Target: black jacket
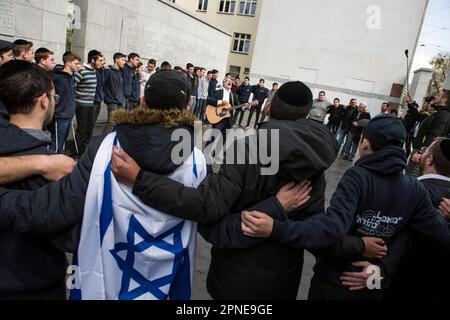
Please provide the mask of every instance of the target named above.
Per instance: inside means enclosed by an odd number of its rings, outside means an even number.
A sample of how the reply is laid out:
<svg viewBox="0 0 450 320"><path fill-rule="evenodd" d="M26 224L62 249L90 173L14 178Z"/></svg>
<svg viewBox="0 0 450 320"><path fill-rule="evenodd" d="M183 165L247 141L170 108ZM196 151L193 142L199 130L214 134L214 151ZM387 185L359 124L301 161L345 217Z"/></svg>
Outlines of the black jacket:
<svg viewBox="0 0 450 320"><path fill-rule="evenodd" d="M408 300L421 300L440 299L444 300L450 298L450 278L448 271L450 268L450 254L441 249L431 240L417 232L408 232L409 241L406 253L392 279L391 285L387 293L387 299ZM439 206L443 198L450 198L450 179L443 177L424 176L421 181L427 190L435 207Z"/></svg>
<svg viewBox="0 0 450 320"><path fill-rule="evenodd" d="M122 70L123 78L123 88L124 94L127 99L131 99L133 94L133 88L134 82L137 77L135 70L134 70L127 62Z"/></svg>
<svg viewBox="0 0 450 320"><path fill-rule="evenodd" d="M352 126L350 130L350 132L353 136L353 142L355 143L359 143L362 134L364 129L363 127L353 126L353 123ZM357 112L355 115L354 122L357 122L364 119L369 120L371 119L371 115L369 113L365 112L363 113Z"/></svg>
<svg viewBox="0 0 450 320"><path fill-rule="evenodd" d="M347 106L344 112L343 118L342 121L342 129L344 129L348 131L352 128L352 124L355 120L358 113L358 109L356 108L352 108L351 106Z"/></svg>
<svg viewBox="0 0 450 320"><path fill-rule="evenodd" d="M98 69L100 70L96 70L97 82L96 94L95 95L94 102L98 104L102 103L105 97L105 72L107 72L103 69Z"/></svg>
<svg viewBox="0 0 450 320"><path fill-rule="evenodd" d="M127 106L127 100L124 93L124 81L122 71L117 69L116 70L114 66L110 66L110 69L105 70L104 87L105 96L104 97L104 102L107 104L116 104L123 107Z"/></svg>
<svg viewBox="0 0 450 320"><path fill-rule="evenodd" d="M287 245L310 249L333 246L346 235L361 237L377 237L383 239L389 247L389 254L381 262L373 260L374 264L379 264L386 277L390 277L398 264L407 243L402 235L404 231L415 231L434 240L445 250L450 251L450 224L436 211L422 184L414 178L403 175L403 171L406 165L406 155L402 149L395 147L387 147L382 150L374 153L359 160L355 167L346 172L339 185L332 199L326 215L317 215L301 223L275 221L271 239L278 241ZM333 285L341 287L340 276L347 271L361 271L351 265L351 261L362 261L360 257L353 260L344 262L324 259L319 259L315 267L316 276ZM385 285L390 284L386 280Z"/></svg>
<svg viewBox="0 0 450 320"><path fill-rule="evenodd" d="M212 97L217 88L219 83L218 80L214 79L212 79L209 81L208 96L208 97Z"/></svg>
<svg viewBox="0 0 450 320"><path fill-rule="evenodd" d="M345 111L345 107L343 105L339 105L337 108L333 105L330 105L328 109L328 114L330 114L329 121L330 124L336 125L340 125L342 122L344 115Z"/></svg>
<svg viewBox="0 0 450 320"><path fill-rule="evenodd" d="M250 97L252 92L252 87L253 86L249 85L246 86L242 84L237 90L236 93L238 95L239 103L242 104L249 102Z"/></svg>
<svg viewBox="0 0 450 320"><path fill-rule="evenodd" d="M141 93L141 86L139 78L136 74L134 78L133 77L132 89L132 93L130 99L132 102L136 102L135 103L140 101Z"/></svg>
<svg viewBox="0 0 450 320"><path fill-rule="evenodd" d="M0 299L65 299L65 281L67 262L64 252L70 250L71 246L65 246L64 240L56 234L48 235L31 233L24 233L2 226L0 230ZM48 143L35 138L19 128L0 118L0 156L41 155L49 155ZM19 190L36 190L48 184L46 180L38 175L6 186L7 188Z"/></svg>
<svg viewBox="0 0 450 320"><path fill-rule="evenodd" d="M264 102L269 96L269 89L265 88L266 87L261 87L258 85L254 86L253 85L252 92L254 94L253 98L254 102L256 100L258 101L260 106L262 106Z"/></svg>
<svg viewBox="0 0 450 320"><path fill-rule="evenodd" d="M418 108L419 110L419 106L416 102L412 102L414 103L408 104L408 109L407 113L404 118L404 124L406 129L409 135L415 128L416 124L419 120L419 113Z"/></svg>
<svg viewBox="0 0 450 320"><path fill-rule="evenodd" d="M248 238L243 235L241 228L241 212L275 195L287 182L311 179L313 186L310 203L291 218L301 220L320 212L324 209L326 184L324 172L335 161L338 151L337 141L326 126L307 119L295 121L278 121L272 119L262 127L270 134L274 129L279 131L280 167L276 175L262 175L262 170L268 167L260 164L232 165L223 165L219 173L209 175L197 189L187 188L179 184L157 174L141 171L133 190L145 203L165 212L176 214L184 212L196 212L204 217L217 218L228 213L219 223L211 223L200 226L201 235L213 245L207 288L214 299L296 299L303 265L303 250L290 248L274 241ZM280 207L272 197L267 206L274 208Z"/></svg>
<svg viewBox="0 0 450 320"><path fill-rule="evenodd" d="M59 68L55 68L53 75L53 81L55 86L56 94L60 96L60 101L55 107L55 120L70 120L74 117L75 113L76 106L75 99L75 84L74 80L73 75L65 72Z"/></svg>
<svg viewBox="0 0 450 320"><path fill-rule="evenodd" d="M450 123L450 107L446 106L435 106L436 112L423 121L420 127L417 137L414 142L414 148L419 150L423 147L429 147L434 141L437 137L446 136L448 135Z"/></svg>

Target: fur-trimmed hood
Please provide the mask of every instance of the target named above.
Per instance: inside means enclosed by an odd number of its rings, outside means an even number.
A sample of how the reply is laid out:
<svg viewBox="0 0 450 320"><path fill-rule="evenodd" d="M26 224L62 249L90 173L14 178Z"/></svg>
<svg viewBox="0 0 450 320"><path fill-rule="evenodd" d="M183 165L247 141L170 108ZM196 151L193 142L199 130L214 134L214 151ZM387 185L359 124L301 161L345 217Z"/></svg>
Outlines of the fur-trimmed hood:
<svg viewBox="0 0 450 320"><path fill-rule="evenodd" d="M191 113L185 110L175 109L176 108L167 110L145 109L135 109L127 112L125 109L121 109L114 112L112 118L113 122L117 125L139 125L137 126L162 124L166 128L170 129L182 126L194 127L194 123L196 119Z"/></svg>
<svg viewBox="0 0 450 320"><path fill-rule="evenodd" d="M166 175L173 173L180 166L172 162L172 151L180 142L176 141L172 141L172 135L176 129L183 129L191 132L191 151L193 151L194 145L193 140L194 138L193 129L195 118L192 114L187 111L177 109L163 110L136 109L131 111L121 110L116 111L113 115L113 120L115 124L119 142L124 151L128 153L144 170ZM182 155L187 159L191 154Z"/></svg>

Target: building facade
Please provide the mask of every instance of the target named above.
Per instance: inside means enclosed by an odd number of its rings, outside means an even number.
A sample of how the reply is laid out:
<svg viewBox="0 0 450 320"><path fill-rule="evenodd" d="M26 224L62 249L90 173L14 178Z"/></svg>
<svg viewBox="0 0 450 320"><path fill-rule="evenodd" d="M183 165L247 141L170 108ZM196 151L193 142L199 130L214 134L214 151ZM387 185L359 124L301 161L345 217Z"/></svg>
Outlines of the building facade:
<svg viewBox="0 0 450 320"><path fill-rule="evenodd" d="M35 1L5 0L0 0L0 39L11 41L22 38L33 42L35 50L41 47L45 47L54 52L58 62L61 62L61 58L66 48L67 5L67 1L57 0Z"/></svg>
<svg viewBox="0 0 450 320"><path fill-rule="evenodd" d="M184 67L189 62L209 68L216 68L222 72L225 72L228 57L227 53L231 40L231 35L226 32L199 19L193 15L170 2L159 0L124 1L120 2L112 0L74 0L80 11L81 20L79 29L74 32L72 46L73 50L85 56L92 49L100 50L105 53L108 62L111 63L113 54L118 51L127 54L134 52L140 54L143 59L154 59L158 60L158 65L164 61L168 61L174 66Z"/></svg>
<svg viewBox="0 0 450 320"><path fill-rule="evenodd" d="M316 96L321 89L327 91L329 100L339 97L344 105L353 97L368 104L372 115L379 113L383 101L399 104L407 76L407 61L404 50L409 49L409 56L414 57L429 0L400 0L396 1L386 0L345 0L345 5L335 0L298 1L284 0L263 0L251 68L252 81L262 78L281 83L294 80L304 81L313 89Z"/></svg>
<svg viewBox="0 0 450 320"><path fill-rule="evenodd" d="M258 29L258 24L261 7L263 0L175 0L177 1L167 0L173 2L177 5L182 7L193 13L202 20L217 26L231 34L232 34L232 44L228 51L228 55L227 72L232 73L234 77L238 76L243 78L251 73L251 64L255 46L255 42Z"/></svg>

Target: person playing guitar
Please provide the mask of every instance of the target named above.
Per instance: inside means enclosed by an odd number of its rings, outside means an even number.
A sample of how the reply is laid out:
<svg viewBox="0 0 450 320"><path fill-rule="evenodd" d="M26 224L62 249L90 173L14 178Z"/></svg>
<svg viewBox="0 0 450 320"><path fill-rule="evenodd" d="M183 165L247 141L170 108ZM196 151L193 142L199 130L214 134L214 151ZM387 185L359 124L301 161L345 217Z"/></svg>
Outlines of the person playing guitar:
<svg viewBox="0 0 450 320"><path fill-rule="evenodd" d="M234 107L236 106L235 102L239 101L237 95L231 91L233 83L231 79L226 78L223 82L223 86L218 88L214 91L213 96L208 97L208 105L211 106L216 107L229 106ZM226 130L232 128L232 122L231 117L228 117L213 125L214 128L221 130L225 142L226 136Z"/></svg>

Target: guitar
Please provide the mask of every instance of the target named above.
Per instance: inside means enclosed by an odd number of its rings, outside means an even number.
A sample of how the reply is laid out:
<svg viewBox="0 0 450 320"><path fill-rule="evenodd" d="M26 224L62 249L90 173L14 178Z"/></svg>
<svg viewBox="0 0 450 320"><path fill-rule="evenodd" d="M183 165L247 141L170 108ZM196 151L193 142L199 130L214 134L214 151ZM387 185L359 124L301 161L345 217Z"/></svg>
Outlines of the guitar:
<svg viewBox="0 0 450 320"><path fill-rule="evenodd" d="M231 112L235 110L243 109L247 109L251 107L258 106L259 102L255 100L253 102L240 105L235 107L230 107L232 106L228 103L225 105L219 107L211 106L212 105L207 106L206 111L206 116L209 123L213 125L217 124L223 120L229 118L231 118Z"/></svg>

